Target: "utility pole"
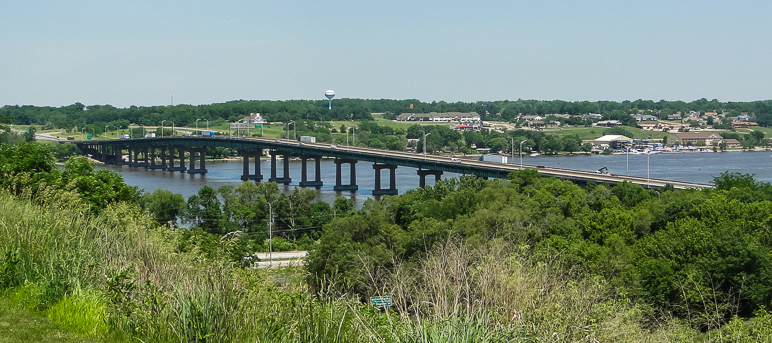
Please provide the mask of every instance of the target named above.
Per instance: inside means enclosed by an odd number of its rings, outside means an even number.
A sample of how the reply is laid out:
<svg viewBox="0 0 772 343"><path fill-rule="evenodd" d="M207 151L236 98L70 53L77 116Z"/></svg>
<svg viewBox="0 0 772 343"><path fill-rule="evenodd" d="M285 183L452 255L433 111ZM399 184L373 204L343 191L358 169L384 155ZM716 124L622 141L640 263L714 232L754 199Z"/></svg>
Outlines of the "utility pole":
<svg viewBox="0 0 772 343"><path fill-rule="evenodd" d="M273 221L272 210L272 206L270 202L268 202L269 210L269 268L272 267L272 229ZM255 157L258 158L260 157Z"/></svg>
<svg viewBox="0 0 772 343"><path fill-rule="evenodd" d="M520 157L520 169L523 169L522 152L523 143L527 141L528 140L524 140L520 142L520 147L519 151Z"/></svg>

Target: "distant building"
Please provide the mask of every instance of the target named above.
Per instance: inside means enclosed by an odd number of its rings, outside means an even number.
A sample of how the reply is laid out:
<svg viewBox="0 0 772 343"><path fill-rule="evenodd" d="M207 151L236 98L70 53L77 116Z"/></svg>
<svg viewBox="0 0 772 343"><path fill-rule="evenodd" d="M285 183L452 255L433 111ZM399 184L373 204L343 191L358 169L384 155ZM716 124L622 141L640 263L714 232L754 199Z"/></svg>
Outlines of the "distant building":
<svg viewBox="0 0 772 343"><path fill-rule="evenodd" d="M267 120L263 119L260 113L250 113L250 115L246 116L239 120L235 123L230 123L230 129L244 129L255 128L268 123Z"/></svg>
<svg viewBox="0 0 772 343"><path fill-rule="evenodd" d="M723 138L717 133L713 132L686 132L682 133L678 133L673 135L674 140L673 143L677 145L690 146L696 146L700 145L709 146L717 146Z"/></svg>
<svg viewBox="0 0 772 343"><path fill-rule="evenodd" d="M623 149L627 145L632 143L634 139L621 135L605 135L594 140L593 141L593 145L597 148L602 150L609 149Z"/></svg>
<svg viewBox="0 0 772 343"><path fill-rule="evenodd" d="M667 116L667 119L672 121L675 120L680 120L682 119L681 114L680 112L678 113L671 114Z"/></svg>
<svg viewBox="0 0 772 343"><path fill-rule="evenodd" d="M462 131L481 131L481 125L480 125L476 123L472 124L468 124L470 125L464 124L455 124L450 126L451 130Z"/></svg>
<svg viewBox="0 0 772 343"><path fill-rule="evenodd" d="M587 114L582 114L581 117L582 120L598 120L602 119L602 115L601 114L593 113L589 113Z"/></svg>
<svg viewBox="0 0 772 343"><path fill-rule="evenodd" d="M524 121L526 122L539 121L543 121L544 119L545 118L538 115L523 115L525 116L521 116L519 119Z"/></svg>
<svg viewBox="0 0 772 343"><path fill-rule="evenodd" d="M600 127L608 127L621 126L622 124L620 121L616 120L608 120L604 121L600 121L593 124L593 126Z"/></svg>
<svg viewBox="0 0 772 343"><path fill-rule="evenodd" d="M244 117L238 121L239 123L256 124L266 124L267 122L261 115L260 113L250 113L250 115Z"/></svg>
<svg viewBox="0 0 772 343"><path fill-rule="evenodd" d="M740 142L736 139L728 139L724 140L724 142L727 148L733 149L742 148L742 146Z"/></svg>
<svg viewBox="0 0 772 343"><path fill-rule="evenodd" d="M466 113L462 112L446 112L442 113L434 112L428 113L403 113L397 116L396 121L418 121L441 122L458 122L462 123L467 122L478 122L482 120L479 114L475 112L470 112Z"/></svg>
<svg viewBox="0 0 772 343"><path fill-rule="evenodd" d="M734 121L736 122L732 122L732 127L735 129L746 129L757 126L759 125L755 122L751 122L745 121L742 122L738 121Z"/></svg>
<svg viewBox="0 0 772 343"><path fill-rule="evenodd" d="M648 115L638 114L640 115L636 115L632 116L639 122L646 121L657 121L660 119L659 118L653 115Z"/></svg>

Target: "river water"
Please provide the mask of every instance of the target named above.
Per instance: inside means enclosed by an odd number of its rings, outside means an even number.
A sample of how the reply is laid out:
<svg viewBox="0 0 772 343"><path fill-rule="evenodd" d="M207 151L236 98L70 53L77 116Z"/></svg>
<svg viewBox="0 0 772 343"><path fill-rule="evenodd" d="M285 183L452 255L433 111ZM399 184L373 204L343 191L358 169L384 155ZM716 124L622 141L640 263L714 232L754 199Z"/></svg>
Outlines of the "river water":
<svg viewBox="0 0 772 343"><path fill-rule="evenodd" d="M529 165L538 165L559 168L594 171L606 166L611 174L646 177L649 172L651 178L686 181L709 184L717 176L726 171L755 174L758 181L772 182L772 157L770 152L733 152L719 153L676 153L644 155L592 155L523 157L523 163ZM122 166L108 165L101 167L119 172L127 184L137 186L147 192L151 192L157 189L166 189L183 195L186 199L196 193L204 184L216 188L225 185L239 185L242 172L242 161L207 161L206 166L209 172L205 175L191 174ZM332 189L335 183L335 165L331 159L323 159L321 163L321 172L324 185L317 194L317 200L332 203L338 195L353 199L358 209L366 199L373 198L372 193L374 186L374 171L371 163L363 162L356 164L357 182L360 189L356 192L337 192ZM400 167L396 170L397 187L400 194L419 186L419 179L414 168ZM300 180L301 161L293 159L290 163L290 176L293 182L288 186L280 185L280 189L285 192L291 192L298 184ZM270 161L264 159L261 163L261 170L266 181L270 175ZM381 186L387 189L389 182L389 171L384 169L381 173ZM343 164L343 182L348 183L348 166ZM313 163L309 161L309 180L313 180ZM453 173L444 173L442 179L460 176ZM427 185L434 184L434 176L427 176ZM281 163L277 171L281 177ZM519 163L517 155L512 162Z"/></svg>

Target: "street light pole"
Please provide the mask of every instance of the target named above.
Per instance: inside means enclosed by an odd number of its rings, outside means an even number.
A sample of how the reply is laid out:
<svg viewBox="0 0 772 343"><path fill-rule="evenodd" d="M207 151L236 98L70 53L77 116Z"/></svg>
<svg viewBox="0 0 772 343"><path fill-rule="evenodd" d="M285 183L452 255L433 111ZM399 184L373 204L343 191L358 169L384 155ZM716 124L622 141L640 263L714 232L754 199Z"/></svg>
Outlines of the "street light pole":
<svg viewBox="0 0 772 343"><path fill-rule="evenodd" d="M351 127L347 127L346 132L347 142L346 142L347 144L345 145L349 146L349 129L351 129Z"/></svg>
<svg viewBox="0 0 772 343"><path fill-rule="evenodd" d="M423 141L423 149L424 159L426 159L426 142L428 135L432 134L430 133L432 132L426 133L423 129L422 132L424 132Z"/></svg>
<svg viewBox="0 0 772 343"><path fill-rule="evenodd" d="M172 123L172 137L174 137L175 133L175 125L173 121Z"/></svg>
<svg viewBox="0 0 772 343"><path fill-rule="evenodd" d="M650 188L650 152L647 152L647 188Z"/></svg>
<svg viewBox="0 0 772 343"><path fill-rule="evenodd" d="M520 142L520 147L519 151L520 157L520 167L522 170L523 166L522 153L522 149L523 143L527 141L528 140L524 140Z"/></svg>
<svg viewBox="0 0 772 343"><path fill-rule="evenodd" d="M107 136L106 132L107 128L109 125L106 125L105 128L104 132L105 131L104 135L105 133L105 138L107 138Z"/></svg>
<svg viewBox="0 0 772 343"><path fill-rule="evenodd" d="M165 137L164 136L164 122L167 120L162 120L161 123L161 138Z"/></svg>
<svg viewBox="0 0 772 343"><path fill-rule="evenodd" d="M352 138L353 146L356 146L356 130L355 132L356 127L352 127Z"/></svg>
<svg viewBox="0 0 772 343"><path fill-rule="evenodd" d="M196 127L196 131L198 131L198 121L201 119L196 119L196 124L195 122ZM200 132L198 132L198 135L200 135Z"/></svg>
<svg viewBox="0 0 772 343"><path fill-rule="evenodd" d="M626 169L626 175L629 175L629 152L631 148L631 143L628 142L627 145L627 151L626 158L627 156Z"/></svg>
<svg viewBox="0 0 772 343"><path fill-rule="evenodd" d="M289 127L292 123L293 126L295 122L293 121L289 122L287 124L286 132L287 130L286 134L287 136L287 140L289 140Z"/></svg>

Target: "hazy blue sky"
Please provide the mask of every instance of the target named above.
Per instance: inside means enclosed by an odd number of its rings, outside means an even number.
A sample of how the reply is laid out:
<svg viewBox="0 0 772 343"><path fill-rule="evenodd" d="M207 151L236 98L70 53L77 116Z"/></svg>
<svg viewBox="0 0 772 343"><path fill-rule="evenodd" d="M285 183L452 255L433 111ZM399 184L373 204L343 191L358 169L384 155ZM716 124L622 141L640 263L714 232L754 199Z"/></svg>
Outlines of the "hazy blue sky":
<svg viewBox="0 0 772 343"><path fill-rule="evenodd" d="M772 99L772 1L626 1L622 0L596 1L401 1L140 1L136 0L90 1L22 1L0 0L0 104L65 105L77 102L120 106L169 104L172 93L176 103L202 104L240 99L324 99L324 90L333 88L340 97L463 101L516 99L609 100L661 99L689 101L702 98L736 101Z"/></svg>

